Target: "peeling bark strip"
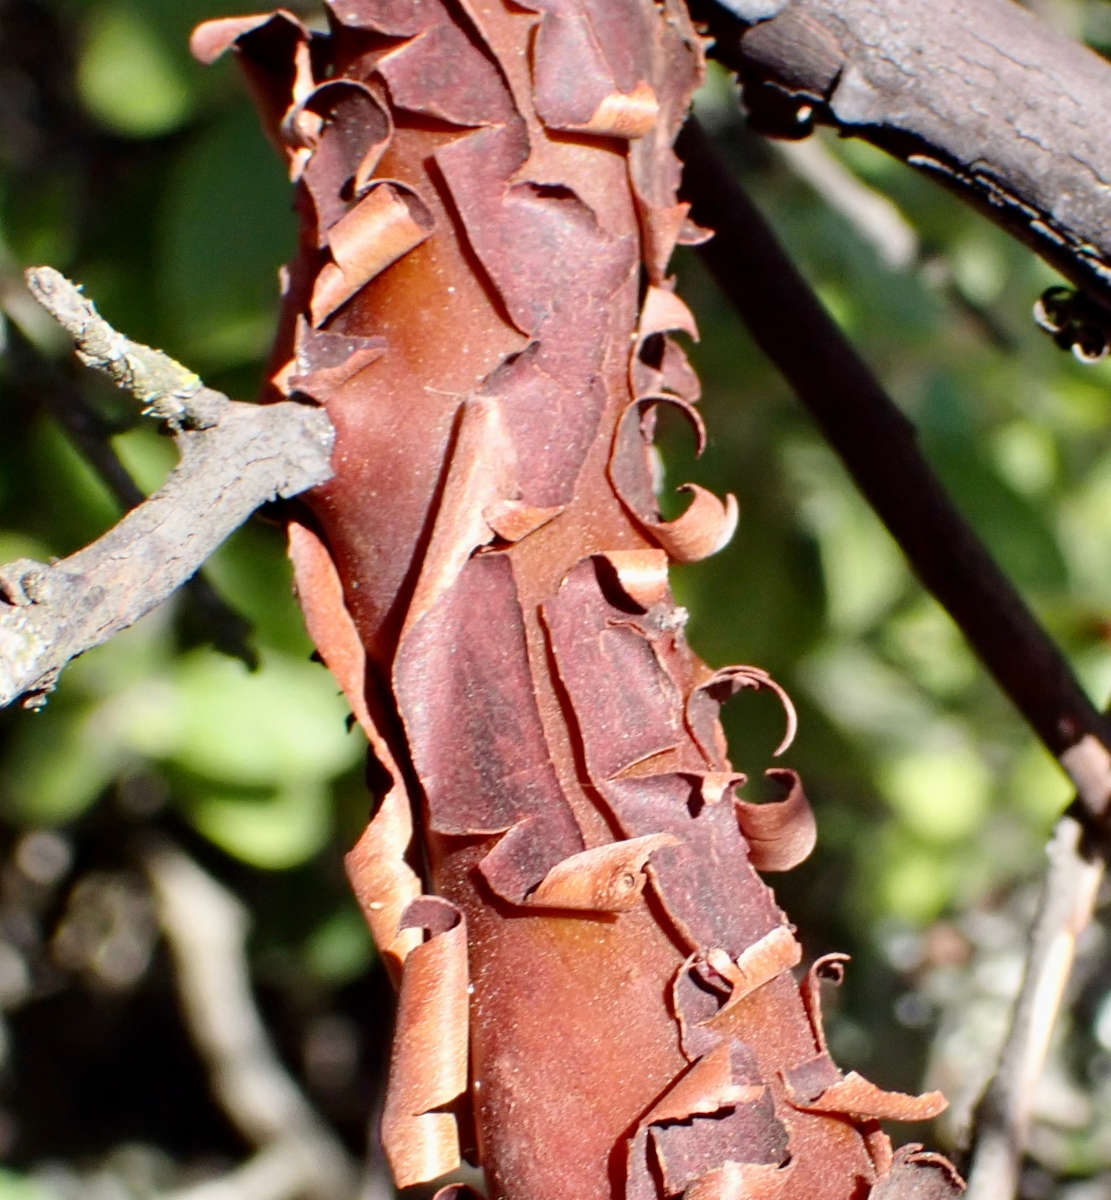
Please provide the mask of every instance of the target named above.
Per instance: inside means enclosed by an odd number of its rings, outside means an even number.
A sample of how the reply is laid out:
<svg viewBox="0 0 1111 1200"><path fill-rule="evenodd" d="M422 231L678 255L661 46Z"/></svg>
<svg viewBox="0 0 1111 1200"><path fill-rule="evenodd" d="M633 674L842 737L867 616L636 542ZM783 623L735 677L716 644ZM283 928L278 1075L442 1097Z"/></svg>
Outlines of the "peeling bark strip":
<svg viewBox="0 0 1111 1200"><path fill-rule="evenodd" d="M1012 0L815 0L692 0L691 9L715 37L714 56L739 73L753 124L763 132L792 139L808 135L817 121L870 141L948 186L1028 245L1101 304L1111 310L1111 219L1106 197L1111 168L1111 68L1100 56L1052 27Z"/></svg>
<svg viewBox="0 0 1111 1200"><path fill-rule="evenodd" d="M926 1119L945 1101L887 1093L831 1062L820 1025L819 966L798 985L801 945L757 870L789 870L813 848L814 819L797 775L773 768L786 798L758 805L737 795L746 778L731 768L717 713L737 691L769 687L785 702L788 748L796 717L783 691L758 667L706 668L689 649L667 579L668 561L692 562L721 548L737 523L736 501L696 489L684 515L664 523L652 487L653 412L661 403L680 407L703 442L698 383L674 335L698 336L666 270L675 243L706 240L675 196L681 171L671 147L702 74L702 45L678 0L331 0L331 35L311 34L286 14L202 25L193 42L203 58L235 48L289 163L303 220L301 253L290 267L270 398L298 394L323 404L337 431L334 479L313 491L290 535L298 589L312 636L367 731L378 763L379 808L347 862L353 884L401 992L398 1025L382 1134L399 1185L432 1179L469 1153L484 1165L492 1196L512 1200L856 1200L914 1195L928 1165L892 1151L877 1118ZM930 1162L928 1182L956 1195L960 1182ZM460 1146L460 1128L475 1129L476 1147Z"/></svg>

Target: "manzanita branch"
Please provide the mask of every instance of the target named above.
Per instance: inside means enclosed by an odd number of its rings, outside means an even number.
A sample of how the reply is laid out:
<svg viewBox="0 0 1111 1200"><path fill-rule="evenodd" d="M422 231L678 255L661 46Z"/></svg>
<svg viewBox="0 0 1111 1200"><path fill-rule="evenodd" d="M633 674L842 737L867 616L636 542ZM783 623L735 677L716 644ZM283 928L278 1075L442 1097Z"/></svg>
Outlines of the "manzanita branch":
<svg viewBox="0 0 1111 1200"><path fill-rule="evenodd" d="M993 675L1072 780L1078 792L1073 808L1088 825L1103 818L1111 790L1111 762L1106 747L1104 719L1092 707L1064 658L982 543L957 511L917 445L913 429L813 293L767 223L693 121L685 128L678 147L685 160L685 186L695 219L718 229L712 248L705 251L706 264L747 323L756 340L796 390L870 503L899 543L924 584L947 609ZM969 1194L976 1200L1009 1200L1015 1193L1029 1124L1032 1092L1042 1069L1074 957L1076 938L1089 921L1105 864L1084 842L1081 821L1067 815L1060 820L1049 848L1049 867L1031 934L1026 968L998 1068L977 1113Z"/></svg>
<svg viewBox="0 0 1111 1200"><path fill-rule="evenodd" d="M719 707L742 689L776 690L795 723L785 692L758 667L706 667L689 648L668 579L668 562L692 563L721 549L736 526L736 501L693 486L690 507L666 521L656 502L650 465L656 409L678 408L703 441L696 376L670 332L694 327L667 271L674 245L705 239L675 194L680 172L671 144L702 77L702 43L680 0L532 0L522 5L330 0L331 42L324 43L286 12L205 22L191 40L201 61L236 53L299 190L300 251L289 267L271 391L310 394L336 419L336 480L306 496L304 520L290 525L291 558L310 633L372 742L381 804L347 861L351 880L400 995L381 1139L399 1188L451 1172L474 1143L492 1194L510 1200L782 1200L955 1196L963 1186L948 1163L908 1146L895 1152L879 1121L930 1119L946 1105L942 1095L889 1093L831 1059L821 1024L820 979L840 966L821 961L796 980L803 949L758 871L788 871L813 849L816 824L796 774L772 767L784 798L764 805L743 798L718 719Z"/></svg>
<svg viewBox="0 0 1111 1200"><path fill-rule="evenodd" d="M1099 55L1053 28L1013 0L950 0L941 7L912 0L695 0L691 9L717 39L710 53L739 74L754 127L775 136L799 138L821 123L869 141L943 183L1025 243L1107 308L1111 308L1111 221L1106 182L1111 176L1111 68Z"/></svg>
<svg viewBox="0 0 1111 1200"><path fill-rule="evenodd" d="M784 251L775 234L696 123L690 121L677 144L685 163L684 188L695 220L716 229L716 236L703 252L706 265L747 324L756 341L788 380L926 587L948 611L991 674L1072 780L1085 814L1101 818L1110 792L1105 746L1111 744L1107 722L1090 701L1065 658L951 500L920 449L912 423L899 410Z"/></svg>
<svg viewBox="0 0 1111 1200"><path fill-rule="evenodd" d="M109 639L167 598L197 571L210 554L263 503L295 495L330 478L333 430L323 411L293 401L264 406L235 402L203 386L197 378L167 356L117 334L71 283L47 267L28 273L33 292L76 339L81 358L136 394L150 411L174 426L181 459L165 484L93 544L50 566L24 559L0 568L5 603L0 606L0 706L26 695L39 698L52 688L60 670L75 656Z"/></svg>

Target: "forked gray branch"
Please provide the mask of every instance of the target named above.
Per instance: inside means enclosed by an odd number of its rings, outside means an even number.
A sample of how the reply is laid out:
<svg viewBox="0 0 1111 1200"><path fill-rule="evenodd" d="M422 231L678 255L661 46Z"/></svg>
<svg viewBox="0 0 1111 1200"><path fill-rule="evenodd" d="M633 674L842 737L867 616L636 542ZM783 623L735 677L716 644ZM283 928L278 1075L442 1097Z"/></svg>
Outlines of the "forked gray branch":
<svg viewBox="0 0 1111 1200"><path fill-rule="evenodd" d="M74 656L103 643L158 605L189 579L226 538L260 506L279 497L288 498L329 479L334 430L323 410L289 401L265 406L236 402L202 385L197 377L162 353L132 342L114 331L70 282L56 272L40 268L27 274L32 290L77 339L83 362L104 371L175 427L180 460L165 484L93 544L52 565L21 559L0 568L0 707L26 695L33 704L52 688L60 671Z"/></svg>
<svg viewBox="0 0 1111 1200"><path fill-rule="evenodd" d="M997 1069L975 1111L966 1200L1012 1200L1017 1195L1036 1086L1044 1068L1050 1042L1074 962L1077 938L1089 923L1106 865L1099 854L1085 847L1084 829L1072 816L1061 817L1047 849L1048 865L1042 893L1031 931L1023 981L1016 1001Z"/></svg>
<svg viewBox="0 0 1111 1200"><path fill-rule="evenodd" d="M318 1200L352 1200L357 1188L355 1168L342 1144L317 1113L283 1065L261 1019L251 991L246 952L249 917L241 902L174 845L158 842L143 855L155 896L160 922L173 958L178 992L189 1034L206 1064L216 1100L258 1154L229 1174L173 1194L173 1200L286 1200L303 1195Z"/></svg>

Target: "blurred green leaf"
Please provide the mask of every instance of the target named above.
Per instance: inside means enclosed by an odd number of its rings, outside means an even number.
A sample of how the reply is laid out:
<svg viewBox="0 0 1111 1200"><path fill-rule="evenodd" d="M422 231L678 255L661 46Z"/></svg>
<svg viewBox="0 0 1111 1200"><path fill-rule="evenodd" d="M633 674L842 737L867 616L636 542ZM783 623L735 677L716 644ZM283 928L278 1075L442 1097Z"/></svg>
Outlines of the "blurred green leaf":
<svg viewBox="0 0 1111 1200"><path fill-rule="evenodd" d="M928 440L929 458L967 518L983 538L1004 569L1021 586L1039 589L1055 589L1064 586L1067 576L1065 561L1054 535L1042 514L1027 498L1018 494L996 474L990 459L965 437L934 437Z"/></svg>
<svg viewBox="0 0 1111 1200"><path fill-rule="evenodd" d="M46 563L50 558L50 552L45 545L36 539L18 532L0 530L0 563L7 563L19 558L27 558Z"/></svg>
<svg viewBox="0 0 1111 1200"><path fill-rule="evenodd" d="M7 1169L0 1169L0 1200L60 1200L59 1193L43 1182L31 1176L23 1175Z"/></svg>
<svg viewBox="0 0 1111 1200"><path fill-rule="evenodd" d="M292 569L286 553L286 540L281 530L256 520L236 531L205 565L205 573L224 597L253 623L258 641L292 658L308 659L314 648L305 630L304 620L293 592Z"/></svg>
<svg viewBox="0 0 1111 1200"><path fill-rule="evenodd" d="M292 660L272 652L264 654L261 669L251 674L243 664L208 650L199 650L186 657L174 681L180 704L180 723L164 755L200 777L246 787L278 787L328 780L354 764L364 751L365 742L360 731L347 732L346 723L349 710L332 676L321 666L305 661Z"/></svg>
<svg viewBox="0 0 1111 1200"><path fill-rule="evenodd" d="M296 225L291 209L288 180L278 155L259 133L257 117L249 103L237 101L194 138L173 169L159 220L159 287L171 333L166 348L201 372L258 359L266 353L274 331L279 294L278 269L292 254L296 241Z"/></svg>
<svg viewBox="0 0 1111 1200"><path fill-rule="evenodd" d="M1095 464L1082 484L1063 500L1060 511L1060 528L1061 544L1068 561L1071 575L1082 593L1106 608L1111 608L1111 453Z"/></svg>
<svg viewBox="0 0 1111 1200"><path fill-rule="evenodd" d="M785 447L789 475L794 483L803 522L816 538L820 549L826 591L827 619L833 631L852 635L866 630L885 612L906 588L908 572L901 552L863 498L856 492L830 450L823 445L799 443Z"/></svg>
<svg viewBox="0 0 1111 1200"><path fill-rule="evenodd" d="M982 758L967 746L955 745L933 749L923 749L900 757L887 764L881 772L881 787L892 808L906 827L915 835L930 842L943 844L956 842L966 838L980 827L987 816L991 792L991 776Z"/></svg>
<svg viewBox="0 0 1111 1200"><path fill-rule="evenodd" d="M1005 787L1007 800L1041 829L1048 831L1049 826L1059 817L1073 796L1073 787L1059 765L1039 743L1031 741L1025 751L1017 758Z"/></svg>
<svg viewBox="0 0 1111 1200"><path fill-rule="evenodd" d="M939 697L955 697L971 686L976 678L978 667L956 624L933 598L923 597L914 604L893 615L885 626L883 643L890 656L903 665L924 688Z"/></svg>
<svg viewBox="0 0 1111 1200"><path fill-rule="evenodd" d="M128 759L119 744L105 728L96 711L84 708L73 711L54 703L39 713L29 714L8 750L1 786L5 815L21 825L47 826L65 823L79 816L93 803Z"/></svg>
<svg viewBox="0 0 1111 1200"><path fill-rule="evenodd" d="M350 907L345 907L323 921L308 939L304 948L305 960L312 973L320 979L334 985L342 985L362 975L374 959L374 945L366 922L361 913Z"/></svg>
<svg viewBox="0 0 1111 1200"><path fill-rule="evenodd" d="M178 456L174 443L170 438L160 435L152 425L140 425L112 439L112 446L124 467L143 491L149 495L157 490L177 463Z"/></svg>
<svg viewBox="0 0 1111 1200"><path fill-rule="evenodd" d="M976 234L964 237L950 252L953 274L957 286L967 299L977 305L986 306L995 302L1006 285L1009 265L1004 246L1000 245L1001 236L996 236L994 230L977 230Z"/></svg>
<svg viewBox="0 0 1111 1200"><path fill-rule="evenodd" d="M140 11L130 5L117 4L100 7L90 17L77 75L80 96L90 113L116 133L139 138L165 134L178 127L188 115L192 103L188 84L161 42L157 32Z"/></svg>
<svg viewBox="0 0 1111 1200"><path fill-rule="evenodd" d="M926 925L943 911L951 896L956 872L954 860L934 851L911 844L896 843L888 846L881 863L878 905L881 914L897 917L919 926Z"/></svg>
<svg viewBox="0 0 1111 1200"><path fill-rule="evenodd" d="M106 486L75 449L52 420L41 419L34 430L31 447L31 467L44 487L42 507L30 514L37 527L45 533L48 526L54 537L42 537L59 556L65 556L88 544L113 524L120 516L120 507Z"/></svg>
<svg viewBox="0 0 1111 1200"><path fill-rule="evenodd" d="M309 782L281 788L268 797L246 798L231 794L215 792L200 795L189 803L188 811L198 830L231 855L253 866L266 870L283 870L298 866L310 859L326 845L332 832L332 812L327 788L321 783Z"/></svg>
<svg viewBox="0 0 1111 1200"><path fill-rule="evenodd" d="M1034 496L1044 492L1055 482L1058 473L1057 448L1051 432L1046 428L1020 418L1002 426L994 432L990 440L994 464L1003 478L1020 494Z"/></svg>

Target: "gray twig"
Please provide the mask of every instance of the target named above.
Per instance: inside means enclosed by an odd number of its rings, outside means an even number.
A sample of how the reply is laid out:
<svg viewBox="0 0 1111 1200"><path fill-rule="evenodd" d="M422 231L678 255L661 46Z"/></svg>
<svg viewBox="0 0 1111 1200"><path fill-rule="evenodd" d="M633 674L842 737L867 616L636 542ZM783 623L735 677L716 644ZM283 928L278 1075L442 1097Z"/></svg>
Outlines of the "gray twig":
<svg viewBox="0 0 1111 1200"><path fill-rule="evenodd" d="M7 350L17 397L21 400L45 405L79 453L96 472L125 512L141 505L146 497L114 450L110 439L121 429L98 413L86 400L76 380L21 332L10 331ZM244 662L252 670L258 667L258 656L249 641L252 623L223 598L200 571L183 584L182 592L194 611L196 624L204 630L208 641L219 650ZM27 295L28 302L57 331L58 325ZM4 278L0 267L0 284Z"/></svg>
<svg viewBox="0 0 1111 1200"><path fill-rule="evenodd" d="M261 505L278 497L289 498L329 478L334 431L324 411L292 402L263 406L236 402L202 385L195 376L166 355L131 342L111 328L67 279L46 267L27 272L31 288L78 340L80 358L138 395L149 410L174 425L181 460L164 485L93 544L51 566L24 559L0 568L0 707L26 695L34 705L52 688L60 671L73 657L104 642L159 604L195 574L211 553Z"/></svg>
<svg viewBox="0 0 1111 1200"><path fill-rule="evenodd" d="M206 1063L215 1099L258 1153L229 1175L173 1194L173 1200L287 1200L298 1195L320 1200L351 1200L357 1189L356 1170L346 1151L283 1066L263 1024L252 995L246 953L249 917L241 902L177 848L163 841L149 848L143 858L154 889L160 922L172 955L183 1014L195 1045Z"/></svg>
<svg viewBox="0 0 1111 1200"><path fill-rule="evenodd" d="M80 288L55 269L44 266L29 269L25 274L28 286L38 301L72 337L79 360L86 366L104 373L120 388L133 394L143 403L145 412L165 420L175 427L209 428L220 419L227 397L206 388L197 375L161 351L133 341L117 331L99 315L93 303L84 296Z"/></svg>
<svg viewBox="0 0 1111 1200"><path fill-rule="evenodd" d="M974 1114L967 1200L1012 1200L1018 1190L1035 1089L1044 1066L1056 1020L1073 965L1077 938L1089 922L1104 872L1104 860L1085 846L1085 832L1077 820L1069 816L1062 817L1047 848L1048 864L1043 890L1031 932L1025 972L996 1071Z"/></svg>

